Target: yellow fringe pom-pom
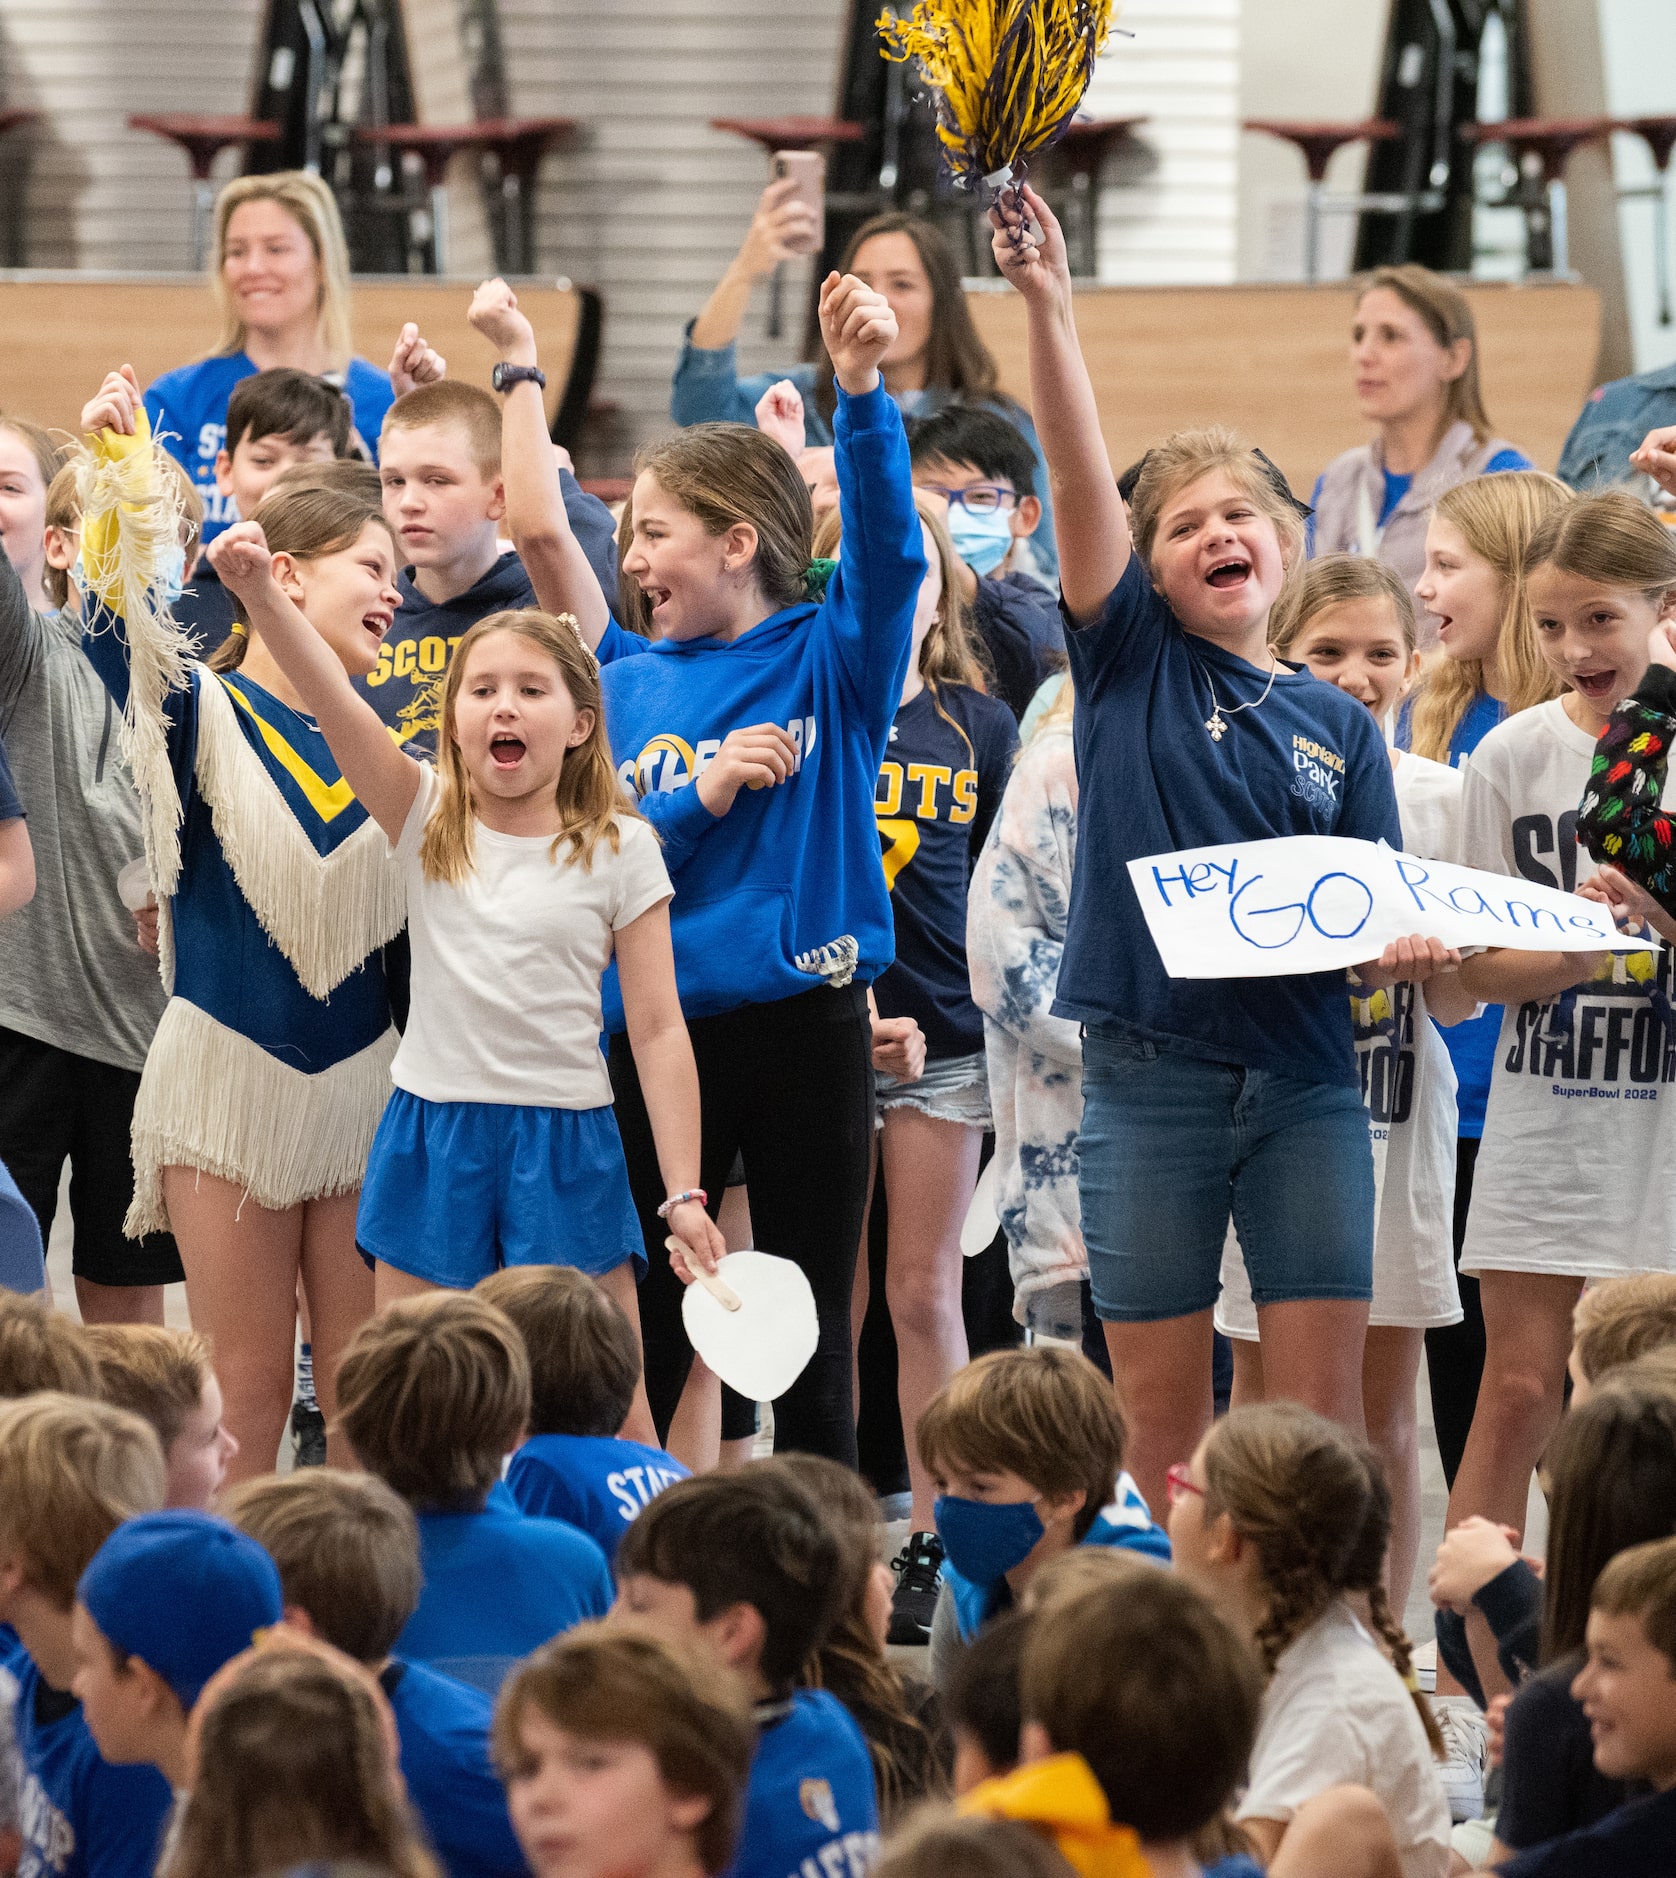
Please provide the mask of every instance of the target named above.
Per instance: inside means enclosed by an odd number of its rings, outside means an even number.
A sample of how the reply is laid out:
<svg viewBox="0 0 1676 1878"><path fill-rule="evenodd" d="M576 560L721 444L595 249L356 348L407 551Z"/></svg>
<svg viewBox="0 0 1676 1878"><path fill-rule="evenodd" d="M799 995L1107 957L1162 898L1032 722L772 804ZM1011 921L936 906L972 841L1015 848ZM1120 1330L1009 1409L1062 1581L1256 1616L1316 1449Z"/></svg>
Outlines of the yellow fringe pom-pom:
<svg viewBox="0 0 1676 1878"><path fill-rule="evenodd" d="M1110 31L1114 0L919 0L908 17L883 14L878 22L885 58L916 61L928 87L938 95L938 134L952 175L962 187L1017 185L1030 158L1051 145L1067 128L1083 98Z"/></svg>

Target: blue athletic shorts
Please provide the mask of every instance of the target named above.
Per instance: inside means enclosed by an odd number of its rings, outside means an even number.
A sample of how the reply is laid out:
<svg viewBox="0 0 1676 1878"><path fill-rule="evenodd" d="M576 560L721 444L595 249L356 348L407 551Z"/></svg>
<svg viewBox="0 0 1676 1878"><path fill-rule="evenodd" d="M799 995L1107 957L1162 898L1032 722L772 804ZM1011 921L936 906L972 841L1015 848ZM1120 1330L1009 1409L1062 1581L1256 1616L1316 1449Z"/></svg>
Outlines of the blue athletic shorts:
<svg viewBox="0 0 1676 1878"><path fill-rule="evenodd" d="M1095 1310L1103 1321L1154 1321L1208 1311L1219 1296L1221 1257L1230 1217L1237 1228L1257 1306L1296 1300L1371 1299L1375 1192L1368 1116L1356 1087L1324 1084L1166 1051L1132 1034L1089 1028L1084 1038L1083 1117L1078 1143L1081 1213Z"/></svg>
<svg viewBox="0 0 1676 1878"><path fill-rule="evenodd" d="M504 1265L563 1264L597 1276L633 1258L637 1279L645 1267L644 1246L612 1106L584 1110L463 1102L430 1102L397 1088L386 1106L372 1146L357 1217L356 1238L363 1255L440 1286L463 1289Z"/></svg>

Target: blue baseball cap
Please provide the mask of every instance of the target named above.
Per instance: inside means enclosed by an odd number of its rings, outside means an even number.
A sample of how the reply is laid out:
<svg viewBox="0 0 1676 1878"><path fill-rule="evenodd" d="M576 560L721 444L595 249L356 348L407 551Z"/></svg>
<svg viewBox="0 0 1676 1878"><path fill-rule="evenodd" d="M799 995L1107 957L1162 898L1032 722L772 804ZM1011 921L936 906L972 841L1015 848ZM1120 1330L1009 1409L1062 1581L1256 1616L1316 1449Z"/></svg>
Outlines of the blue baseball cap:
<svg viewBox="0 0 1676 1878"><path fill-rule="evenodd" d="M280 1621L284 1608L279 1570L262 1547L224 1520L196 1511L170 1510L134 1517L116 1528L97 1552L78 1583L77 1598L115 1649L142 1660L169 1685L187 1712L215 1672L251 1644L255 1632Z"/></svg>

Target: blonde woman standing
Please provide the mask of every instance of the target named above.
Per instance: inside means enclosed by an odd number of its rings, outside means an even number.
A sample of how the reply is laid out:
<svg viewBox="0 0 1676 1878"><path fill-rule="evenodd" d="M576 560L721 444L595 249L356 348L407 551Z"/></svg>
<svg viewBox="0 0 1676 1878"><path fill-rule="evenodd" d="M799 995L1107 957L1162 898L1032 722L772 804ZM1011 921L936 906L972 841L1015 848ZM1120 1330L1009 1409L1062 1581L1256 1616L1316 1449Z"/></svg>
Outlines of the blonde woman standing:
<svg viewBox="0 0 1676 1878"><path fill-rule="evenodd" d="M152 429L187 470L205 502L204 543L241 517L216 485L216 460L224 446L227 402L235 384L257 372L286 366L328 379L340 388L353 406L355 428L373 457L385 412L398 395L444 375L444 362L424 344L414 325L404 326L387 372L352 354L349 257L335 199L318 175L291 171L237 178L223 189L216 203L209 283L221 316L221 332L211 356L162 375L144 394Z"/></svg>
<svg viewBox="0 0 1676 1878"><path fill-rule="evenodd" d="M1318 478L1311 501L1315 511L1312 553L1352 552L1379 558L1414 589L1425 567L1427 513L1446 489L1481 474L1534 468L1530 458L1494 433L1482 399L1475 325L1469 301L1454 285L1420 265L1378 268L1360 283L1351 332L1350 357L1361 415L1376 427L1375 439L1335 457ZM1420 646L1423 652L1438 641L1436 622L1422 613Z"/></svg>

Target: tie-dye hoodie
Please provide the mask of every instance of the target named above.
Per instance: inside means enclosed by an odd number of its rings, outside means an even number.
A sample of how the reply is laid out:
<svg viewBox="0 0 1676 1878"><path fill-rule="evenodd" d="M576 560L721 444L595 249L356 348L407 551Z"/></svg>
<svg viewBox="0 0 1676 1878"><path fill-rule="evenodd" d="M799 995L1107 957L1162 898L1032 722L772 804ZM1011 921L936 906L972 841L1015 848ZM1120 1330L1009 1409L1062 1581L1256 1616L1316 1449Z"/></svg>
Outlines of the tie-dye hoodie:
<svg viewBox="0 0 1676 1878"><path fill-rule="evenodd" d="M1067 919L1076 844L1078 787L1069 721L1040 728L1021 754L973 874L969 892L967 945L973 1000L983 1012L995 1137L997 1212L1008 1237L1017 1319L1027 1323L1031 1299L1055 1287L1087 1280L1087 1257L1080 1230L1076 1141L1082 1114L1082 1052L1078 1023L1052 1014Z"/></svg>

